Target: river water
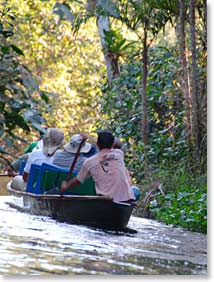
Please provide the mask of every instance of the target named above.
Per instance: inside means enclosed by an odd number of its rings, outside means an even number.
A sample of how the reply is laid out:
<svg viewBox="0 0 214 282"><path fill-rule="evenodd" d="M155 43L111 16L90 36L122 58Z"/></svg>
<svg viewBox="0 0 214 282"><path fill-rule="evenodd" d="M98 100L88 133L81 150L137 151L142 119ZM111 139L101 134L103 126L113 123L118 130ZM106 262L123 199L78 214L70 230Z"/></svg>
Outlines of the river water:
<svg viewBox="0 0 214 282"><path fill-rule="evenodd" d="M72 225L58 222L48 217L37 216L28 214L11 207L7 202L11 202L12 196L0 196L0 275L15 275L19 274L24 275L48 275L53 274L68 275L103 275L108 274L131 275L207 275L207 239L206 235L186 231L180 228L165 225L156 221L132 216L128 226L138 232L136 233L119 233L90 228L84 226Z"/></svg>

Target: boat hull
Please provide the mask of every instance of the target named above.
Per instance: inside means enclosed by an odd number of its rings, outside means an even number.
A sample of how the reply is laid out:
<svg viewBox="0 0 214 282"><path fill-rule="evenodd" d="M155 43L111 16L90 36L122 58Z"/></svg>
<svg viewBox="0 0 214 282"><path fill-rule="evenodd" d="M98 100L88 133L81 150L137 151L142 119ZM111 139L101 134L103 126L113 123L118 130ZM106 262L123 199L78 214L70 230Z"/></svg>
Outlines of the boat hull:
<svg viewBox="0 0 214 282"><path fill-rule="evenodd" d="M132 204L113 202L110 198L99 196L87 196L67 195L63 196L57 195L43 195L45 194L38 195L26 192L16 190L10 187L10 182L7 186L8 191L13 195L23 198L23 205L28 208L29 212L36 215L49 216L59 221L74 224L81 224L95 227L119 230L126 228L128 224L130 217L135 206Z"/></svg>

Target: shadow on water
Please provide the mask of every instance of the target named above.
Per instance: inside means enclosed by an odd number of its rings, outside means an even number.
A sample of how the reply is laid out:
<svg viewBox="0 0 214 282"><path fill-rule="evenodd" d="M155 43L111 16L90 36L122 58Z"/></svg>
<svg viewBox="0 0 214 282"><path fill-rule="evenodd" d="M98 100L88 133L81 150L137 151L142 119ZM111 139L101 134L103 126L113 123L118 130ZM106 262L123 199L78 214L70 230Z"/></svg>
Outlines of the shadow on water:
<svg viewBox="0 0 214 282"><path fill-rule="evenodd" d="M11 196L0 196L0 203L0 274L3 275L14 274L12 275L23 274L45 275L54 274L65 275L82 274L86 275L95 274L147 275L205 275L207 272L207 240L206 235L197 233L189 232L180 228L176 228L159 223L155 221L132 216L128 227L130 228L125 231L113 231L90 228L84 226L68 224L56 221L47 217L36 216L18 211L17 209L11 207L6 203L11 200Z"/></svg>

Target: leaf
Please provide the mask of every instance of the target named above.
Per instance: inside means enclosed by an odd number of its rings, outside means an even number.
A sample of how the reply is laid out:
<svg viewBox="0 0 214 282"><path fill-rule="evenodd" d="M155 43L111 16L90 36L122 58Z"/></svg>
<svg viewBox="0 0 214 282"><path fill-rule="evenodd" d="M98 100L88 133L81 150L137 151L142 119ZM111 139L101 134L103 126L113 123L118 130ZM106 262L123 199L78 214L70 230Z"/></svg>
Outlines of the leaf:
<svg viewBox="0 0 214 282"><path fill-rule="evenodd" d="M47 103L49 102L49 98L48 97L44 92L43 90L41 94L42 95L40 95L43 100Z"/></svg>
<svg viewBox="0 0 214 282"><path fill-rule="evenodd" d="M20 66L20 70L22 77L22 82L25 87L29 90L37 90L39 93L39 88L38 84L34 79L32 76L32 75L24 66Z"/></svg>
<svg viewBox="0 0 214 282"><path fill-rule="evenodd" d="M3 31L1 32L5 38L7 38L12 36L15 34L11 31Z"/></svg>
<svg viewBox="0 0 214 282"><path fill-rule="evenodd" d="M14 140L18 140L21 141L21 142L26 144L27 143L28 143L26 140L19 136L15 134L12 135L12 136ZM30 132L30 131L29 130L29 132Z"/></svg>
<svg viewBox="0 0 214 282"><path fill-rule="evenodd" d="M58 15L60 17L61 21L62 19L70 21L72 23L74 23L74 17L75 19L73 12L72 14L70 6L64 3L65 4L57 3L56 3L53 8L53 13Z"/></svg>
<svg viewBox="0 0 214 282"><path fill-rule="evenodd" d="M21 109L23 107L21 103L17 100L15 99L11 99L10 104L12 109Z"/></svg>
<svg viewBox="0 0 214 282"><path fill-rule="evenodd" d="M1 49L2 53L6 54L10 53L10 49L9 46L1 46Z"/></svg>
<svg viewBox="0 0 214 282"><path fill-rule="evenodd" d="M7 137L3 139L5 140L4 141L8 147L12 147L14 144L13 139Z"/></svg>
<svg viewBox="0 0 214 282"><path fill-rule="evenodd" d="M24 56L24 54L22 50L16 46L12 44L10 45L14 52L15 51L17 54L22 55Z"/></svg>
<svg viewBox="0 0 214 282"><path fill-rule="evenodd" d="M29 109L27 110L23 113L23 117L25 121L35 122L39 122L41 123L45 120L36 112L34 111L36 110Z"/></svg>
<svg viewBox="0 0 214 282"><path fill-rule="evenodd" d="M45 134L47 133L46 130L47 129L43 129L45 128L40 125L42 124L33 121L32 124L32 125L35 129L40 131L41 132Z"/></svg>

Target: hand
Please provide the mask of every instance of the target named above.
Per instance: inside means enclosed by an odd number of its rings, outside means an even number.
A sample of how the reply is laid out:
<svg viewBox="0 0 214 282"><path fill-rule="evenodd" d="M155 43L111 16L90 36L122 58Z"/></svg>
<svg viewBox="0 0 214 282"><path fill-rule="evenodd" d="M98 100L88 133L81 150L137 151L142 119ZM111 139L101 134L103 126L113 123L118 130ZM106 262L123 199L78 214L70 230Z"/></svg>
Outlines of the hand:
<svg viewBox="0 0 214 282"><path fill-rule="evenodd" d="M68 188L68 185L66 181L63 181L61 185L60 192L62 194L64 194Z"/></svg>
<svg viewBox="0 0 214 282"><path fill-rule="evenodd" d="M87 140L89 137L87 133L84 132L80 133L80 134L84 140Z"/></svg>
<svg viewBox="0 0 214 282"><path fill-rule="evenodd" d="M19 174L17 173L10 167L7 168L7 173L9 177L14 177Z"/></svg>

